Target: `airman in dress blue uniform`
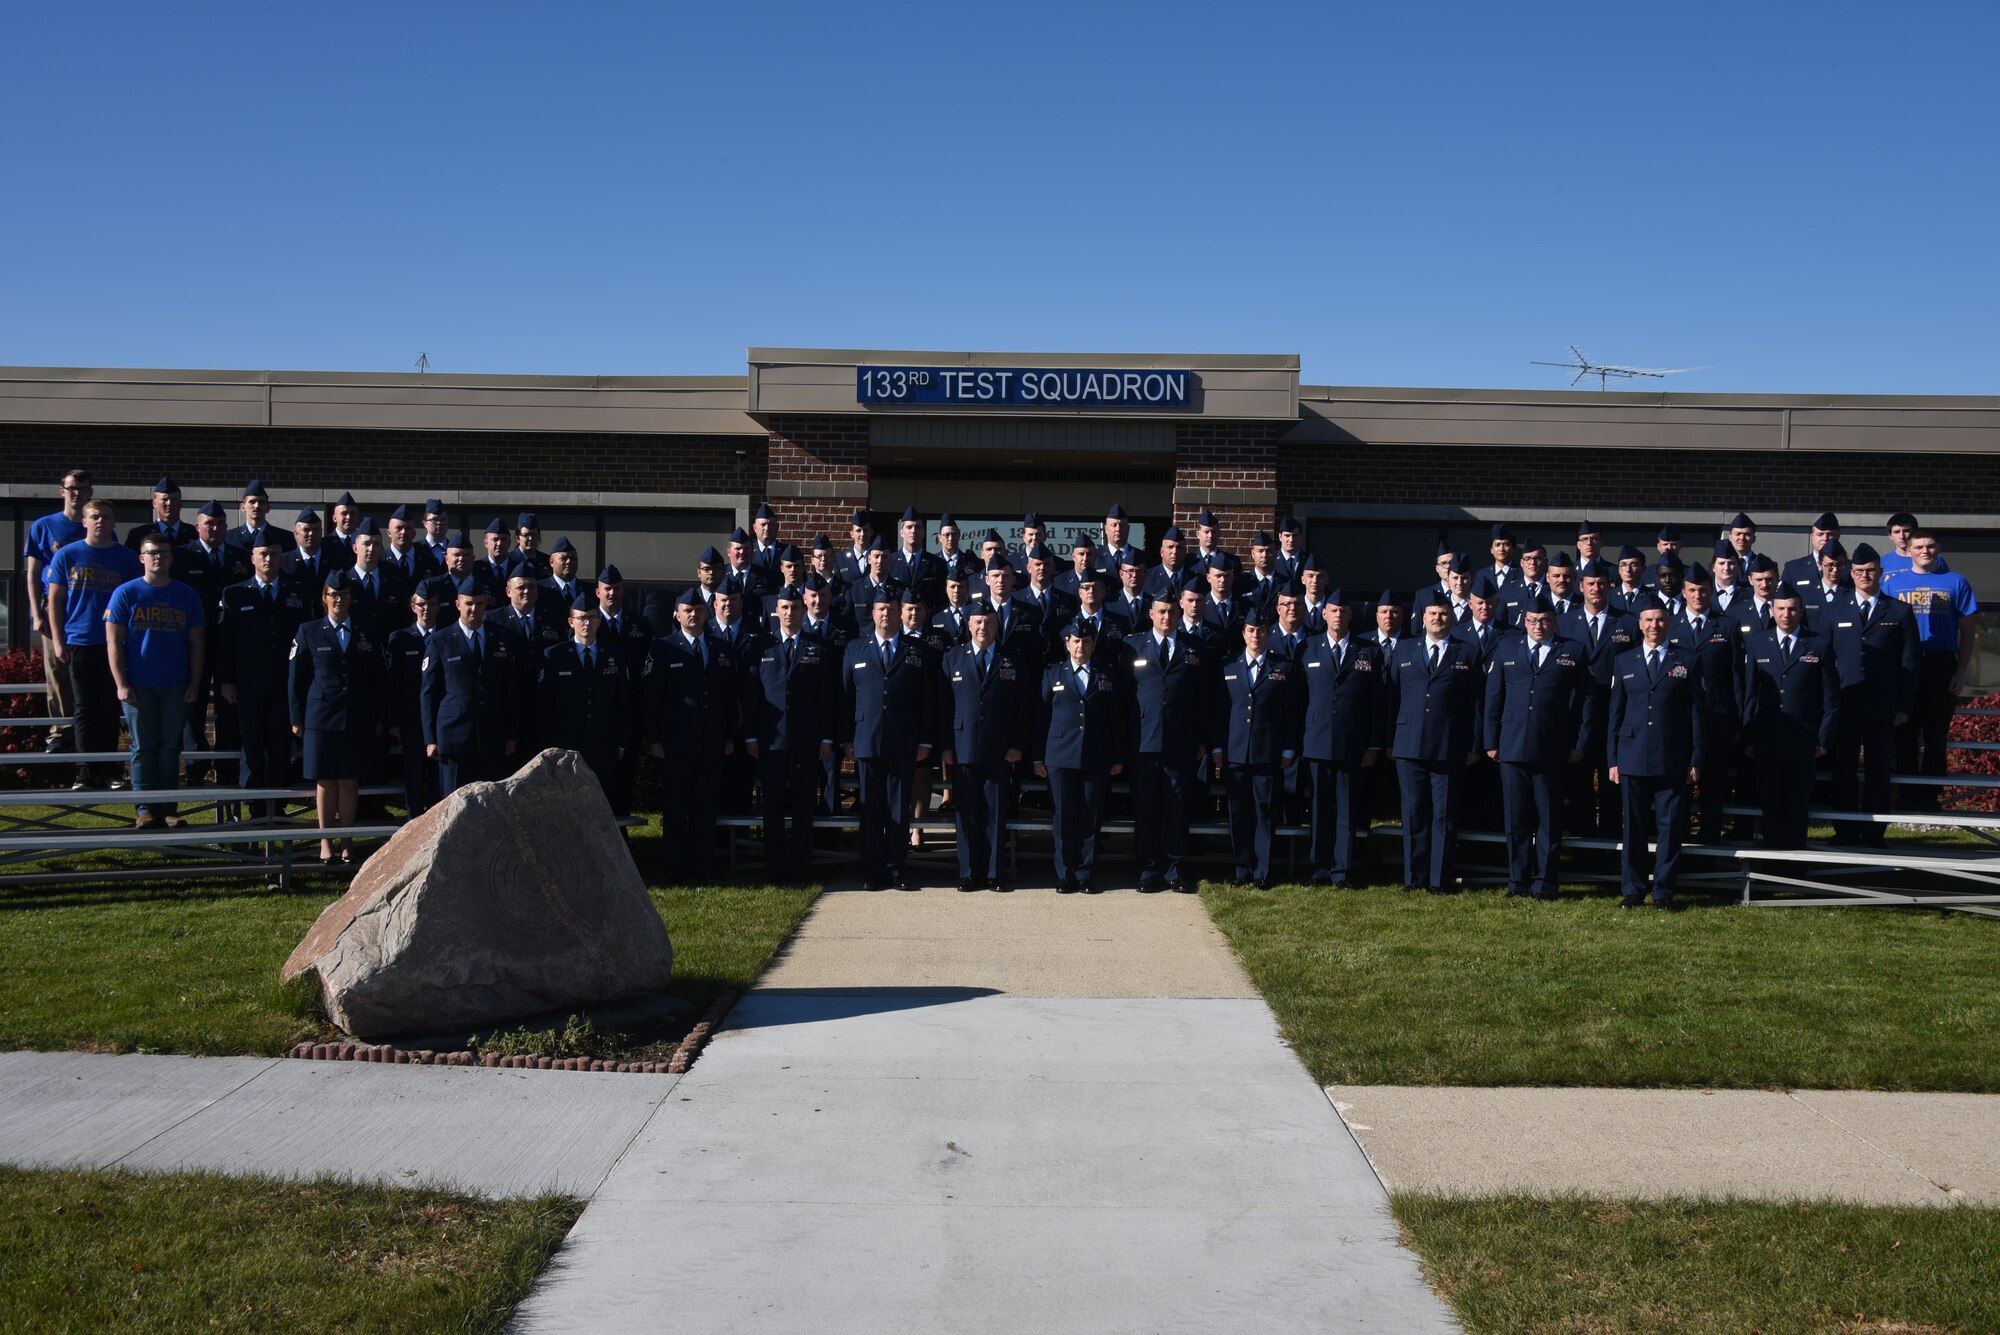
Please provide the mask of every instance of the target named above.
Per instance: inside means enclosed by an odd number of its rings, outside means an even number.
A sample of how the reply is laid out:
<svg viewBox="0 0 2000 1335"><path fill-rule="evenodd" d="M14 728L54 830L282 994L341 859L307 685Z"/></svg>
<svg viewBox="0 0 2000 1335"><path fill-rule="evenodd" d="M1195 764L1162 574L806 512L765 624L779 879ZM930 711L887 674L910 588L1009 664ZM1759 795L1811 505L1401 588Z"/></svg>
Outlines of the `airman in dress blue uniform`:
<svg viewBox="0 0 2000 1335"><path fill-rule="evenodd" d="M281 557L294 549L296 543L292 535L269 523L270 498L261 480L251 480L243 489L239 509L245 521L227 532L225 542L248 553L256 546L267 542L276 549Z"/></svg>
<svg viewBox="0 0 2000 1335"><path fill-rule="evenodd" d="M1804 594L1808 587L1819 580L1827 547L1840 544L1841 530L1839 518L1831 512L1823 512L1813 522L1809 541L1811 549L1809 553L1786 562L1780 572L1780 582L1793 584ZM1812 605L1808 599L1808 616L1810 621ZM1845 559L1844 547L1841 555Z"/></svg>
<svg viewBox="0 0 2000 1335"><path fill-rule="evenodd" d="M1831 752L1833 804L1839 809L1881 813L1890 811L1897 729L1907 723L1914 709L1919 671L1919 639L1912 610L1884 592L1881 557L1873 546L1863 542L1855 548L1851 569L1852 585L1843 598L1824 609L1819 623L1809 627L1831 638L1841 689L1839 717ZM1885 827L1878 823L1845 822L1838 825L1834 842L1883 846Z"/></svg>
<svg viewBox="0 0 2000 1335"><path fill-rule="evenodd" d="M1345 888L1359 879L1360 842L1367 835L1376 784L1376 768L1386 740L1387 719L1383 706L1386 676L1378 646L1353 634L1354 609L1335 599L1324 604L1325 629L1306 643L1297 659L1303 694L1300 754L1309 770L1312 883Z"/></svg>
<svg viewBox="0 0 2000 1335"><path fill-rule="evenodd" d="M675 627L654 641L644 668L644 727L650 754L662 760L663 863L666 879L676 883L702 883L712 875L714 834L725 758L734 752L739 725L742 691L737 665L730 652L705 633L706 604L696 589L683 589L674 602Z"/></svg>
<svg viewBox="0 0 2000 1335"><path fill-rule="evenodd" d="M192 540L175 550L172 577L193 587L202 599L207 627L220 626L224 590L252 575L249 553L224 542L226 520L220 505L211 499L197 511ZM219 642L212 640L197 698L189 705L183 733L183 751L208 750L206 723L212 699L216 723L215 750L236 751L241 747L235 707L217 694ZM236 763L219 761L213 768L217 783L236 783ZM194 781L195 763L190 761L189 782Z"/></svg>
<svg viewBox="0 0 2000 1335"><path fill-rule="evenodd" d="M1558 621L1557 635L1580 645L1591 668L1592 707L1600 720L1607 717L1616 659L1639 643L1637 619L1621 611L1609 598L1613 577L1603 562L1586 563L1578 568L1579 604L1568 618ZM1609 780L1608 730L1598 729L1584 758L1571 772L1569 830L1574 835L1616 838L1623 822L1620 790Z"/></svg>
<svg viewBox="0 0 2000 1335"><path fill-rule="evenodd" d="M944 561L939 555L925 548L925 522L921 513L912 505L904 511L899 522L899 544L890 555L887 567L889 576L906 590L916 589L922 591L927 606L935 607L943 602Z"/></svg>
<svg viewBox="0 0 2000 1335"><path fill-rule="evenodd" d="M621 662L631 687L630 731L624 754L616 766L610 791L613 811L620 816L630 815L639 757L644 748L643 704L641 685L654 637L652 623L631 605L619 567L609 563L596 573L594 591L604 623L600 635L621 645Z"/></svg>
<svg viewBox="0 0 2000 1335"><path fill-rule="evenodd" d="M1522 635L1508 638L1490 663L1486 678L1483 706L1484 742L1488 757L1499 764L1509 862L1509 895L1556 899L1568 774L1589 750L1598 721L1591 703L1595 695L1589 662L1577 642L1557 638L1555 613L1545 591L1520 604Z"/></svg>
<svg viewBox="0 0 2000 1335"><path fill-rule="evenodd" d="M593 591L579 589L571 600L568 619L571 638L542 650L537 694L539 713L537 738L541 746L577 751L597 778L616 816L630 814L616 809L614 794L617 770L628 748L633 745L633 686L624 660L625 646L620 640L603 635L603 618Z"/></svg>
<svg viewBox="0 0 2000 1335"><path fill-rule="evenodd" d="M1296 764L1299 723L1299 669L1290 661L1269 652L1270 614L1252 608L1245 616L1239 634L1243 649L1222 664L1214 689L1210 730L1211 759L1225 780L1236 883L1268 890L1272 881L1271 854L1281 796L1283 772Z"/></svg>
<svg viewBox="0 0 2000 1335"><path fill-rule="evenodd" d="M323 830L356 823L359 781L374 768L376 739L383 733L386 689L383 643L350 616L353 584L351 572L337 566L325 575L322 596L325 615L299 624L290 653L289 712L292 733L303 740L304 777L315 784L318 819ZM330 840L321 840L321 862L331 863L337 854ZM353 862L352 846L344 841L338 855L343 862Z"/></svg>
<svg viewBox="0 0 2000 1335"><path fill-rule="evenodd" d="M425 812L439 799L436 761L427 756L423 740L422 682L426 640L438 627L432 595L434 591L427 583L413 590L408 601L412 622L388 634L385 648L387 663L385 719L386 730L400 745L406 812L412 818Z"/></svg>
<svg viewBox="0 0 2000 1335"><path fill-rule="evenodd" d="M861 863L865 889L919 888L904 872L916 767L930 757L939 720L931 648L920 638L901 632L901 595L893 584L867 591L868 629L846 645L841 668L842 703L837 710L838 739L856 767Z"/></svg>
<svg viewBox="0 0 2000 1335"><path fill-rule="evenodd" d="M945 710L951 721L947 740L943 743L957 833L961 891L1004 890L999 863L1013 769L1025 756L1036 719L1033 693L1043 665L997 643L997 616L990 602L978 597L965 607L966 642L945 653L942 668Z"/></svg>
<svg viewBox="0 0 2000 1335"><path fill-rule="evenodd" d="M1389 750L1397 762L1404 834L1404 883L1407 888L1427 887L1432 893L1447 893L1452 886L1458 816L1464 773L1479 758L1484 679L1476 645L1451 632L1451 599L1441 591L1431 591L1423 608L1423 633L1400 639L1390 668L1388 706L1396 721Z"/></svg>
<svg viewBox="0 0 2000 1335"><path fill-rule="evenodd" d="M477 574L462 577L455 586L456 623L437 629L427 638L422 665L422 738L427 756L437 762L440 801L465 783L498 780L511 773L518 744L523 675L518 665L519 641L484 624L495 590Z"/></svg>
<svg viewBox="0 0 2000 1335"><path fill-rule="evenodd" d="M1772 848L1798 848L1804 846L1816 764L1832 747L1840 718L1840 677L1831 642L1805 628L1802 600L1794 587L1781 584L1772 602L1773 628L1753 634L1746 640L1742 695L1746 752L1756 763L1762 810L1760 836Z"/></svg>
<svg viewBox="0 0 2000 1335"><path fill-rule="evenodd" d="M275 544L276 532L265 527L250 550L253 576L223 590L215 671L220 695L234 709L243 756L242 787L287 786L290 780L291 740L286 690L287 660L298 627L308 616L307 591L279 574L280 550Z"/></svg>
<svg viewBox="0 0 2000 1335"><path fill-rule="evenodd" d="M1052 838L1059 893L1096 893L1095 856L1110 778L1123 772L1126 752L1127 688L1114 667L1091 662L1095 647L1095 629L1088 620L1073 620L1063 633L1064 659L1043 669L1040 686L1040 720L1029 737L1036 775L1047 779L1053 804Z"/></svg>
<svg viewBox="0 0 2000 1335"><path fill-rule="evenodd" d="M1695 760L1702 777L1698 785L1698 813L1701 838L1709 843L1720 840L1724 826L1732 752L1740 720L1740 671L1744 633L1740 622L1716 612L1711 605L1713 592L1712 573L1699 561L1689 566L1683 590L1685 613L1670 620L1669 638L1691 666L1697 689L1697 706L1704 715L1703 749Z"/></svg>
<svg viewBox="0 0 2000 1335"><path fill-rule="evenodd" d="M1642 644L1615 659L1607 722L1611 779L1621 790L1624 812L1621 907L1636 907L1650 890L1655 905L1671 906L1676 885L1689 786L1699 779L1698 757L1702 754L1705 724L1692 665L1668 638L1668 611L1656 603L1638 616ZM1657 843L1657 854L1649 853L1649 842Z"/></svg>
<svg viewBox="0 0 2000 1335"><path fill-rule="evenodd" d="M169 476L163 476L156 482L153 493L153 519L134 526L125 534L124 545L136 552L145 537L155 532L166 536L170 545L177 549L197 540L194 525L180 519L182 494L179 485ZM181 579L176 559L174 579Z"/></svg>
<svg viewBox="0 0 2000 1335"><path fill-rule="evenodd" d="M1127 637L1127 669L1131 682L1131 783L1140 891L1194 892L1196 884L1182 875L1181 862L1189 847L1188 828L1209 747L1215 663L1207 643L1178 631L1179 610L1172 599L1161 596L1148 599L1146 627Z"/></svg>

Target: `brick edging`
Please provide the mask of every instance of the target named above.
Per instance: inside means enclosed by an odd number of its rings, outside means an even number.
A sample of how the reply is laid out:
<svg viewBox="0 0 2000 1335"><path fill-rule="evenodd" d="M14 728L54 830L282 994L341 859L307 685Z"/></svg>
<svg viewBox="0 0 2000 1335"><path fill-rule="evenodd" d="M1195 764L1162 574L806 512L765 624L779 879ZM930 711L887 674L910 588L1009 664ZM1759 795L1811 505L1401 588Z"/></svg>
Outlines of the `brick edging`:
<svg viewBox="0 0 2000 1335"><path fill-rule="evenodd" d="M385 1064L658 1074L685 1074L734 1005L739 994L728 991L719 996L697 1024L683 1038L669 1061L623 1062L604 1059L571 1058L561 1059L530 1055L477 1054L468 1049L446 1051L402 1049L389 1044L369 1044L353 1042L301 1042L285 1052L288 1059L367 1062Z"/></svg>

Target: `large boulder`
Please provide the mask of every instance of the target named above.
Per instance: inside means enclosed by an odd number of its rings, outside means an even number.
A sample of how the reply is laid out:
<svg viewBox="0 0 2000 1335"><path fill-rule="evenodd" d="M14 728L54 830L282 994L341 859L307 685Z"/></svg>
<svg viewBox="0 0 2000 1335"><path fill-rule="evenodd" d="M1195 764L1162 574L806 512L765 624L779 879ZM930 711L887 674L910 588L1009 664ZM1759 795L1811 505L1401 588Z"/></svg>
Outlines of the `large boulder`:
<svg viewBox="0 0 2000 1335"><path fill-rule="evenodd" d="M549 748L507 781L469 784L405 827L362 865L347 894L326 909L283 967L286 980L315 971L332 1021L351 1033L370 1037L469 1030L551 1010L621 999L659 990L670 981L672 954L669 939L597 780L577 753Z"/></svg>

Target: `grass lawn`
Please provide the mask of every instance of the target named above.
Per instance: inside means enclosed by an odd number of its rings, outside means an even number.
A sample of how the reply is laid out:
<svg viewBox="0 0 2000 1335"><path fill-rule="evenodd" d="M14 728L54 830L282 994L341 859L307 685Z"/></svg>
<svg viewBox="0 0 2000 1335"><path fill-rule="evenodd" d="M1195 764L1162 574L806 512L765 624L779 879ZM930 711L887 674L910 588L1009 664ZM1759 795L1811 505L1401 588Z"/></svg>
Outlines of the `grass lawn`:
<svg viewBox="0 0 2000 1335"><path fill-rule="evenodd" d="M493 1202L433 1192L326 1182L288 1183L192 1174L141 1176L110 1172L23 1171L0 1166L0 1331L175 1331L199 1328L300 1332L370 1330L497 1331L528 1290L583 1207L565 1198Z"/></svg>
<svg viewBox="0 0 2000 1335"><path fill-rule="evenodd" d="M1285 886L1264 894L1210 883L1203 897L1312 1075L1322 1084L1560 1085L2000 1091L2000 990L1993 987L2000 923L1971 915L1909 909L1827 910L1748 908L1696 902L1681 913L1617 909L1615 894L1572 887L1553 905L1508 899L1495 890L1437 897L1388 887L1336 892Z"/></svg>
<svg viewBox="0 0 2000 1335"><path fill-rule="evenodd" d="M272 1055L302 1040L330 1035L308 992L279 987L278 969L324 907L343 891L345 883L313 873L291 894L270 893L259 881L227 878L0 887L0 1049L20 1048ZM651 892L675 947L675 993L703 1006L721 991L748 986L815 897L811 889L757 887L655 888ZM642 869L657 865L647 839L657 840L657 825L635 834Z"/></svg>
<svg viewBox="0 0 2000 1335"><path fill-rule="evenodd" d="M1471 1199L1403 1194L1392 1200L1433 1285L1453 1303L1469 1333L1633 1335L1657 1332L1760 1332L1764 1335L1919 1335L2000 1330L2000 1210L1972 1208L1880 1208L1747 1202L1651 1202L1509 1197Z"/></svg>

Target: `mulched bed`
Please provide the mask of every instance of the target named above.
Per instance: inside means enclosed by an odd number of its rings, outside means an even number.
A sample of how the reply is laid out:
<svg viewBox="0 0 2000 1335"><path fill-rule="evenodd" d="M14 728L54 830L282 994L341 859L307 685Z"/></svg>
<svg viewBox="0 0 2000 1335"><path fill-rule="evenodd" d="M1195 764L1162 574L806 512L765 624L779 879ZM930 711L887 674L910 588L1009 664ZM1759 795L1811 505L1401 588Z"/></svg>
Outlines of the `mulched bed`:
<svg viewBox="0 0 2000 1335"><path fill-rule="evenodd" d="M391 1044L369 1044L354 1042L301 1042L285 1054L294 1059L367 1062L393 1064L658 1074L681 1074L688 1071L734 1004L738 994L731 992L719 996L700 1019L680 1034L656 1034L615 1058L561 1057L527 1054L506 1055L460 1050L411 1049Z"/></svg>

